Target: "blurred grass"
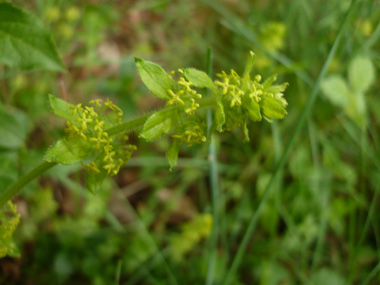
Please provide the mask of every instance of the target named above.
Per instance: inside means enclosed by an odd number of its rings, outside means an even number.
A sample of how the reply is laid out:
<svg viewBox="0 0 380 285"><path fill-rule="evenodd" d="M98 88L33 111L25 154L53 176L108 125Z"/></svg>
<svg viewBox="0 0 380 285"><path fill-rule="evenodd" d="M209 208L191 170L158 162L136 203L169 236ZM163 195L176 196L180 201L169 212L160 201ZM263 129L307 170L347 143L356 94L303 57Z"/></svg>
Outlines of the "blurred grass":
<svg viewBox="0 0 380 285"><path fill-rule="evenodd" d="M324 75L339 75L346 79L350 61L358 55L368 57L378 71L379 66L380 9L378 1L357 1L345 28L340 25L352 1L341 0L249 1L222 0L178 1L147 0L141 1L16 1L12 1L37 15L50 28L70 73L62 76L69 101L75 103L107 97L119 103L128 119L159 107L163 103L151 97L138 79L133 63L133 55L156 61L168 70L191 66L202 69L207 65L206 51L209 46L213 49L213 68L216 72L232 68L242 73L250 49L257 54L254 71L265 76L278 72L279 80L291 83L285 95L289 103L287 118L271 125L265 122L249 126L251 142L244 144L239 131L215 136L213 145L217 154L219 187L218 208L214 207L207 146L182 149L177 170L169 172L164 156L170 141L164 139L148 144L131 135L131 140L138 145L138 152L115 179L106 181L100 193L95 196L85 190L81 168L59 167L49 172L49 176L31 184L16 201L22 217L18 238L22 259L1 259L0 284L46 284L54 278L58 284L169 284L201 284L207 282L208 266L215 269L214 278L209 277L209 284L299 284L379 284L380 234L378 210L380 177L378 92L379 82L377 74L372 86L365 93L367 126L363 128L345 110L334 105L318 89ZM0 145L0 183L5 185L39 162L45 149L63 134L63 122L52 117L47 107L47 93L60 95L61 89L57 76L48 72L28 73L2 68L0 75L0 102L8 111L17 108L18 112L31 126L22 131L24 138L15 150ZM208 225L191 225L196 218L219 209L217 242L212 245L213 234L194 243L184 228L191 226L195 228L193 235L200 235ZM67 12L77 10L79 17L68 19ZM210 254L215 256L215 266L208 264Z"/></svg>

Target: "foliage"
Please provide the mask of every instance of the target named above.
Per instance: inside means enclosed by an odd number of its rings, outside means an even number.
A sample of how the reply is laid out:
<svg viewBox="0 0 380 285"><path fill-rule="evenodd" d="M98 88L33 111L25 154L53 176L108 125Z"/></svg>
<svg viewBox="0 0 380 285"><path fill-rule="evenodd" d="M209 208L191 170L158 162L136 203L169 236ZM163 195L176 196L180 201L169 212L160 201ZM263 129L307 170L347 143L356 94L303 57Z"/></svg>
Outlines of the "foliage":
<svg viewBox="0 0 380 285"><path fill-rule="evenodd" d="M331 75L325 79L322 85L322 90L327 98L335 105L345 110L345 113L360 126L366 127L367 123L367 115L365 98L365 94L373 83L375 76L374 66L370 58L363 56L357 56L350 62L348 73L349 85L341 75Z"/></svg>
<svg viewBox="0 0 380 285"><path fill-rule="evenodd" d="M89 138L96 138L94 117L85 131L70 107L79 106L86 110L86 103L97 99L117 105L124 113L120 125L115 111L107 110L102 116L113 113L109 126L103 128L109 138L130 137L121 144L138 147L116 175L108 174L100 157L105 157L104 142L97 148L94 142L84 149L82 158L69 165L45 161L40 169L44 174L26 185L13 201L21 216L20 223L11 236L22 258L8 256L0 260L0 284L48 284L53 280L58 284L320 284L379 284L379 216L376 211L379 201L379 108L378 87L380 11L377 1L338 0L326 1L238 1L221 0L184 1L149 0L143 1L0 1L6 9L25 16L31 31L45 35L32 39L45 41L37 47L51 46L50 54L61 54L54 67L41 56L40 66L28 62L35 59L35 53L23 53L25 66L12 65L1 59L0 70L0 194L39 165L52 145L81 149ZM264 89L264 83L275 71L279 82L289 82L285 95L287 106L281 100L283 91L275 90L266 99L252 91ZM246 74L251 67L250 86L243 85ZM285 120L269 122L271 116L283 116L288 112ZM241 93L246 87L257 95L252 98ZM59 159L69 158L66 151L53 154ZM78 129L68 133L65 120ZM254 50L256 60L246 56L249 50ZM67 72L57 73L63 61ZM2 23L1 31L9 31L10 26ZM208 47L212 48L212 58L205 55ZM95 175L90 163L103 174ZM0 32L0 42L10 40ZM63 108L54 110L54 102ZM285 87L273 81L272 86ZM230 85L224 94L223 85Z"/></svg>
<svg viewBox="0 0 380 285"><path fill-rule="evenodd" d="M49 162L54 162L69 165L81 161L81 164L88 170L87 181L87 186L89 190L94 191L100 187L106 175L115 176L119 171L120 167L124 165L130 158L133 151L136 150L136 146L124 144L128 139L126 133L111 137L106 130L120 123L123 116L123 111L109 100L103 103L101 99L91 100L89 106L82 107L83 104L73 105L50 95L50 105L54 113L62 118L67 119L65 132L67 133L67 137L56 142L46 153L45 160ZM88 163L82 161L86 159L91 159L92 161Z"/></svg>
<svg viewBox="0 0 380 285"><path fill-rule="evenodd" d="M20 221L20 216L17 212L16 206L10 201L1 209L0 216L0 258L7 255L12 256L18 256L19 254L18 250L12 238L13 233Z"/></svg>
<svg viewBox="0 0 380 285"><path fill-rule="evenodd" d="M177 260L177 261L183 259L186 254L198 243L204 238L206 238L210 236L212 229L212 216L209 214L202 214L204 215L195 216L193 220L183 225L180 233L176 234L171 237L170 245L172 253L173 258Z"/></svg>
<svg viewBox="0 0 380 285"><path fill-rule="evenodd" d="M65 69L56 51L50 35L37 18L8 3L0 3L0 44L1 48L0 55L0 61L5 64L12 67L26 69L41 69L57 71L64 71Z"/></svg>

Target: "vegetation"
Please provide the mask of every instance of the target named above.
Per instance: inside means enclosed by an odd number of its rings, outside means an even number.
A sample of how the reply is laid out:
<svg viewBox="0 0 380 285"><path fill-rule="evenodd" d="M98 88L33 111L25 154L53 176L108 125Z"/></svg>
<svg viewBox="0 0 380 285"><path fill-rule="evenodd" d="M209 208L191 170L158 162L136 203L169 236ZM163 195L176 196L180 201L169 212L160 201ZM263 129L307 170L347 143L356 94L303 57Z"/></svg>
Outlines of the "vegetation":
<svg viewBox="0 0 380 285"><path fill-rule="evenodd" d="M299 284L377 284L380 280L380 235L376 211L379 200L379 142L377 84L380 7L376 1L255 1L198 1L47 1L0 1L0 257L0 282L5 284L48 283L54 278L58 284Z"/></svg>

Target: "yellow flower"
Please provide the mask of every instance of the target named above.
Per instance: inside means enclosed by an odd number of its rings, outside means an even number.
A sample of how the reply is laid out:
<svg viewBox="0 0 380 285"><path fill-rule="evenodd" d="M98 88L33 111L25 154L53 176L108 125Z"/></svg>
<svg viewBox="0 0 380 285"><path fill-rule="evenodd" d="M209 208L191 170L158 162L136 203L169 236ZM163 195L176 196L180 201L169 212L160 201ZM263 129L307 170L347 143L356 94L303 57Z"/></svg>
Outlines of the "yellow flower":
<svg viewBox="0 0 380 285"><path fill-rule="evenodd" d="M171 105L175 103L176 102L180 103L181 105L185 105L184 101L179 97L184 94L184 91L182 90L180 90L175 94L172 90L168 89L168 93L172 96L172 100L171 98L167 103L167 105Z"/></svg>

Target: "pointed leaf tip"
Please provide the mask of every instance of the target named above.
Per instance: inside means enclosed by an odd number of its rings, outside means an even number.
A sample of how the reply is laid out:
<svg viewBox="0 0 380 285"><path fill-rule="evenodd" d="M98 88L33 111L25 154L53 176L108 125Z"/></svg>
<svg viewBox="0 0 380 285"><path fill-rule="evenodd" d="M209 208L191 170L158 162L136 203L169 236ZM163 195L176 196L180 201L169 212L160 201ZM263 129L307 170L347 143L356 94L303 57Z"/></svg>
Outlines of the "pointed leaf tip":
<svg viewBox="0 0 380 285"><path fill-rule="evenodd" d="M48 70L65 73L66 69L57 51L56 47L48 30L41 23L37 17L11 4L3 2L0 5L0 62L13 68L19 68L25 70L33 70L37 69Z"/></svg>
<svg viewBox="0 0 380 285"><path fill-rule="evenodd" d="M169 99L170 97L167 90L172 90L173 88L172 79L165 71L162 67L155 63L148 61L135 57L135 63L139 74L142 81L152 94L159 98L164 99Z"/></svg>

